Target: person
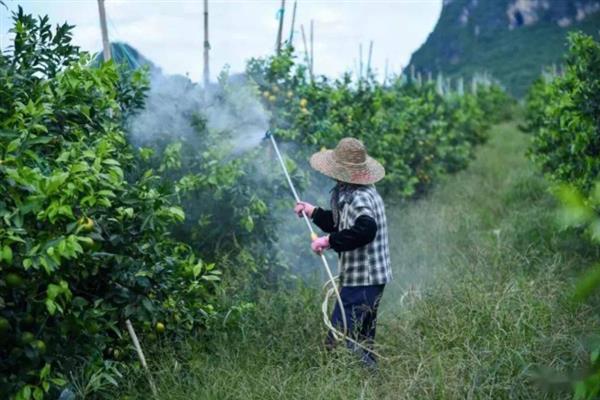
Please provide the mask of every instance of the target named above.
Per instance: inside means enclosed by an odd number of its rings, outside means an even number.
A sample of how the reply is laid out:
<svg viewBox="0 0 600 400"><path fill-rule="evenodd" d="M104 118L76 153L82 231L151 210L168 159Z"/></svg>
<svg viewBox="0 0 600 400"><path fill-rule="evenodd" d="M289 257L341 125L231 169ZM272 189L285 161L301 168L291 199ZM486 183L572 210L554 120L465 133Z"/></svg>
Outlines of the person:
<svg viewBox="0 0 600 400"><path fill-rule="evenodd" d="M377 311L385 286L392 278L388 240L388 231L384 203L374 185L385 176L384 166L368 155L362 142L353 138L343 138L333 150L323 150L312 155L310 159L310 167L337 181L331 192L331 209L324 209L303 201L298 202L293 210L300 218L304 212L326 235L313 239L311 249L318 254L329 249L338 253L340 293L343 311L336 302L332 315L331 322L337 330L343 331L342 311L347 318L347 336L372 349L376 332ZM347 340L348 347L358 354L367 366L372 367L376 366L376 356ZM330 331L326 342L330 349L336 343Z"/></svg>

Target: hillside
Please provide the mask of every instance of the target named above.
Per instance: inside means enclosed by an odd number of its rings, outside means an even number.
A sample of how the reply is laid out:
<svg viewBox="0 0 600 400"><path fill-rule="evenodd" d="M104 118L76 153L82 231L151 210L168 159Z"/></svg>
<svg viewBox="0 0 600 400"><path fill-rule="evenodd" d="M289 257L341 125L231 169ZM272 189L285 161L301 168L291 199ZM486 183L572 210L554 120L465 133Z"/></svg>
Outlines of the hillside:
<svg viewBox="0 0 600 400"><path fill-rule="evenodd" d="M445 0L439 21L423 46L413 54L409 65L424 74L441 72L450 76L463 76L467 78L478 72L488 72L498 79L516 96L522 96L531 82L539 73L542 67L560 62L565 49L565 37L570 30L578 30L597 35L600 28L600 0Z"/></svg>

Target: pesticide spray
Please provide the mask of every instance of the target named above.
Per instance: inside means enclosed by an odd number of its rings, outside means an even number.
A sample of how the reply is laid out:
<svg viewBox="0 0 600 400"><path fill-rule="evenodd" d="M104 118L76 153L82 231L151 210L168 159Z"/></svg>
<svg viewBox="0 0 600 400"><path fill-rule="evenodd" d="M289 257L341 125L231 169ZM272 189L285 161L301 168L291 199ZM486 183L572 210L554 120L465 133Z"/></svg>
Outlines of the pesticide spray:
<svg viewBox="0 0 600 400"><path fill-rule="evenodd" d="M344 307L340 295L338 286L336 282L337 276L334 277L328 262L324 254L320 252L320 258L327 273L328 279L325 285L326 291L325 299L322 305L323 320L325 324L331 332L333 337L337 340L346 340L366 351L380 358L384 358L373 350L356 341L348 336L347 323ZM272 132L268 130L265 135L271 142L288 184L296 202L300 202L300 198L292 181L276 141ZM343 331L339 331L332 323L329 317L329 313L328 306L330 298L335 294L342 318L343 326ZM311 241L318 237L308 217L304 211L302 211L302 216L310 232Z"/></svg>

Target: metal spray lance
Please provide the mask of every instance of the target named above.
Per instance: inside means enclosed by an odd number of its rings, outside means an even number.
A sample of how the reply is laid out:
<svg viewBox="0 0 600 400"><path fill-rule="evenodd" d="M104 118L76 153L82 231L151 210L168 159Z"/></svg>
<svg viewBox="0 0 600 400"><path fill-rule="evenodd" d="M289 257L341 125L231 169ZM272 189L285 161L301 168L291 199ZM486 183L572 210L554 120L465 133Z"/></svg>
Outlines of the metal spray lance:
<svg viewBox="0 0 600 400"><path fill-rule="evenodd" d="M335 293L343 323L343 334L345 337L347 330L347 322L342 300L340 294L330 267L325 255L321 252L320 258L327 273L331 286ZM296 202L300 202L300 198L292 181L272 132L268 130L265 135L269 138L272 144L289 186ZM310 232L312 241L318 237L308 217L304 211L302 211L302 216ZM329 325L330 329L334 328Z"/></svg>

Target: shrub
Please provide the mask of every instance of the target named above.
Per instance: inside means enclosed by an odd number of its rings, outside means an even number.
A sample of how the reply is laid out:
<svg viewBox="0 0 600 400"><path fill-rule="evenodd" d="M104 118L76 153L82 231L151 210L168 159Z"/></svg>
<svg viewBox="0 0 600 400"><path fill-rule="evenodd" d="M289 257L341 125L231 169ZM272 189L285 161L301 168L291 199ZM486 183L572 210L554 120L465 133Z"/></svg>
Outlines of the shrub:
<svg viewBox="0 0 600 400"><path fill-rule="evenodd" d="M527 98L526 130L533 135L530 157L539 164L548 177L557 184L556 193L561 202L560 219L563 228L576 228L584 232L589 240L588 245L595 246L600 242L600 186L598 182L600 171L600 44L590 36L578 33L569 36L569 46L564 74L557 76L546 76L539 79L532 85ZM572 379L575 399L596 399L600 391L600 365L598 357L600 347L596 342L591 349L587 373ZM596 266L585 272L578 283L574 294L575 300L584 300L597 290L600 285L600 267Z"/></svg>
<svg viewBox="0 0 600 400"><path fill-rule="evenodd" d="M304 65L295 65L293 50L289 48L279 56L251 60L246 72L260 87L265 104L272 112L272 124L277 134L285 139L309 145L307 153L316 150L317 145L332 148L342 137L351 136L362 139L371 154L386 167L386 178L382 183L384 190L404 198L413 197L425 191L442 173L463 169L473 156L474 146L484 142L490 123L503 119L506 108L513 101L497 86L483 87L475 94L440 96L432 84L409 84L401 75L385 85L376 81L373 76L353 82L349 74L333 81L323 77L309 82Z"/></svg>
<svg viewBox="0 0 600 400"><path fill-rule="evenodd" d="M115 64L107 63L93 69L87 66L88 57L71 44L71 26L65 24L52 30L46 17L37 20L19 10L14 17L14 43L11 54L0 55L0 193L0 327L1 332L0 397L15 395L19 399L57 397L57 391L65 382L65 373L81 362L102 369L105 360L119 359L128 341L123 332L123 321L130 318L140 332L150 334L159 320L170 333L188 331L204 322L211 309L211 287L219 275L214 265L205 263L186 245L171 238L170 227L184 220L184 214L172 194L161 185L159 178L152 169L130 179L143 164L127 142L122 128L125 118L142 104L147 82L142 72L120 74Z"/></svg>
<svg viewBox="0 0 600 400"><path fill-rule="evenodd" d="M566 67L562 76L558 76L551 80L538 80L529 93L527 100L527 129L533 133L533 143L530 153L534 161L538 163L546 174L555 181L569 183L586 193L591 190L600 173L600 44L591 37L583 34L572 34L569 38L569 48L566 59Z"/></svg>

